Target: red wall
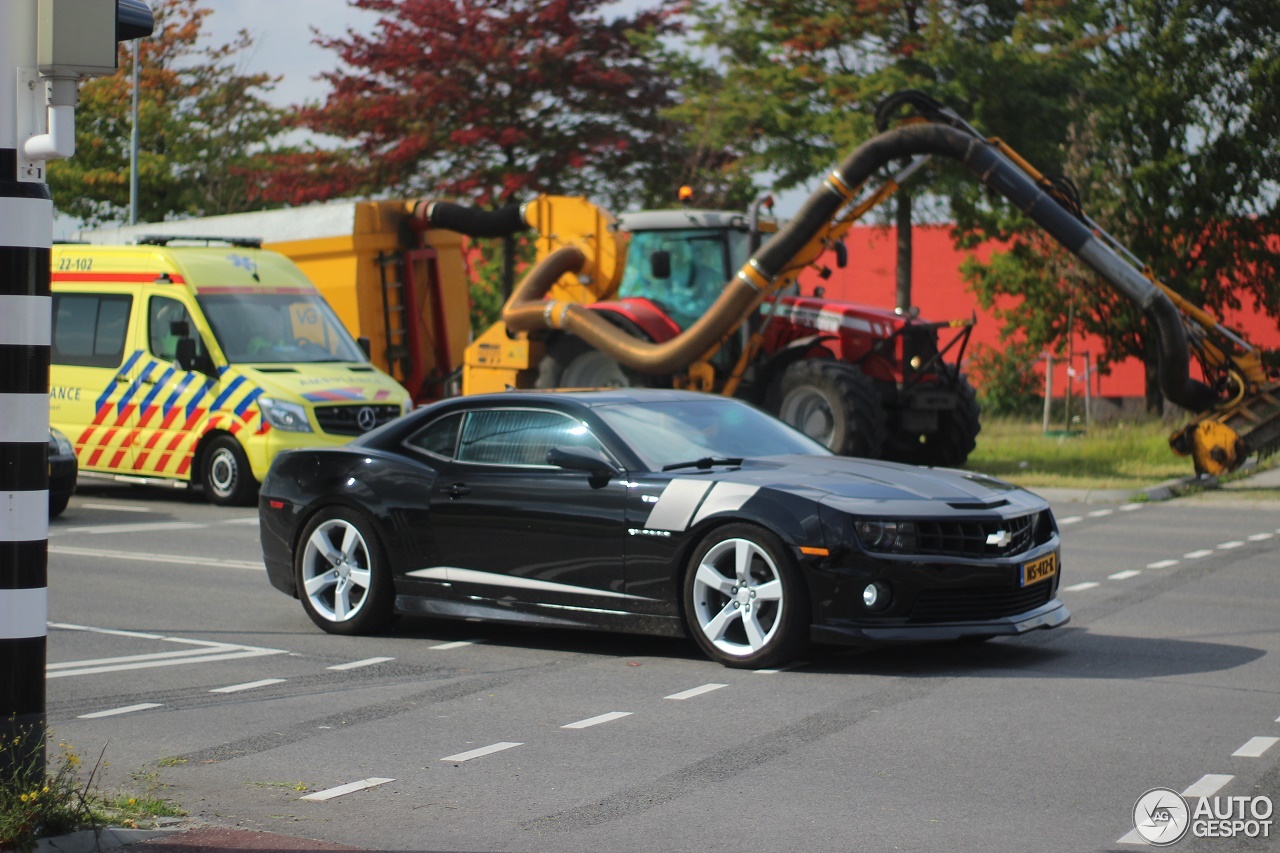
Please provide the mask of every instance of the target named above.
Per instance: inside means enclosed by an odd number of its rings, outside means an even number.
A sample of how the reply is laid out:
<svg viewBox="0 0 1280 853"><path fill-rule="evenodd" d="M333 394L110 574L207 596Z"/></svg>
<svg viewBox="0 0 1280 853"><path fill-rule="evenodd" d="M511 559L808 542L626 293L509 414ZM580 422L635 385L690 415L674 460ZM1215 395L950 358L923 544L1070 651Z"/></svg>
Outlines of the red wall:
<svg viewBox="0 0 1280 853"><path fill-rule="evenodd" d="M954 249L947 226L916 226L913 236L914 270L912 288L912 304L920 308L921 317L934 321L968 317L976 310L978 320L971 339L970 350L978 343L1000 347L998 321L979 307L976 299L961 280L959 269L966 253ZM846 237L850 261L845 269L833 269L831 277L824 282L811 269L800 276L802 292L809 294L817 284L825 287L827 298L890 308L894 306L896 258L896 227L854 226ZM1135 358L1113 366L1110 376L1094 376L1093 394L1110 397L1139 397L1143 395L1143 368ZM1269 349L1280 348L1280 326L1258 310L1227 315L1223 321L1257 346ZM1083 363L1079 354L1089 351L1093 361L1101 350L1099 339L1078 334L1074 343L1077 373L1073 394L1083 395ZM1054 395L1064 394L1065 373L1059 361L1054 377ZM973 252L981 261L989 257L994 244L985 244ZM832 263L830 254L823 260Z"/></svg>

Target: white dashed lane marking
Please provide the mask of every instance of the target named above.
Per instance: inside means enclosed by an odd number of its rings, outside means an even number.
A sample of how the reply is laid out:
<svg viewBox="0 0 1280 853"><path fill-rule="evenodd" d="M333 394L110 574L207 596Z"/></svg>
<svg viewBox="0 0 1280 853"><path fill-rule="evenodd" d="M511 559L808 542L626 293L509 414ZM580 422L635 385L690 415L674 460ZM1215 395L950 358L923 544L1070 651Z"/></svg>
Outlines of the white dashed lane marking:
<svg viewBox="0 0 1280 853"><path fill-rule="evenodd" d="M1075 524L1081 521L1083 517L1077 516L1063 518L1058 520L1059 526Z"/></svg>
<svg viewBox="0 0 1280 853"><path fill-rule="evenodd" d="M1272 538L1276 535L1272 533L1261 533L1248 536L1246 540L1253 542L1258 542L1267 540Z"/></svg>
<svg viewBox="0 0 1280 853"><path fill-rule="evenodd" d="M583 729L622 718L632 715L633 712L620 712L607 713L561 726L561 728L568 729Z"/></svg>
<svg viewBox="0 0 1280 853"><path fill-rule="evenodd" d="M1200 559L1204 557L1212 555L1215 551L1202 549L1190 552L1183 555L1183 559Z"/></svg>
<svg viewBox="0 0 1280 853"><path fill-rule="evenodd" d="M523 745L523 743L517 742L500 742L488 746L475 749L440 759L443 761L449 761L464 762Z"/></svg>
<svg viewBox="0 0 1280 853"><path fill-rule="evenodd" d="M127 560L131 562L150 562L183 565L191 565L214 568L228 568L246 570L264 571L266 566L260 561L248 561L230 560L199 556L155 554L52 545L47 548L50 554Z"/></svg>
<svg viewBox="0 0 1280 853"><path fill-rule="evenodd" d="M299 799L310 801L324 801L358 791L396 781L392 778L372 777L367 779L343 785L306 795Z"/></svg>
<svg viewBox="0 0 1280 853"><path fill-rule="evenodd" d="M1181 561L1173 559L1167 559L1148 564L1145 568L1152 569L1159 569L1168 568L1178 564Z"/></svg>
<svg viewBox="0 0 1280 853"><path fill-rule="evenodd" d="M212 689L208 692L215 693L233 693L286 682L286 679L276 678L270 678L252 682L233 685Z"/></svg>
<svg viewBox="0 0 1280 853"><path fill-rule="evenodd" d="M1108 509L1098 510L1087 513L1088 516L1092 518L1099 518L1108 516L1112 514L1114 510Z"/></svg>
<svg viewBox="0 0 1280 853"><path fill-rule="evenodd" d="M1220 550L1232 550L1241 547L1245 544L1243 541L1234 540L1232 541L1225 542L1215 546Z"/></svg>
<svg viewBox="0 0 1280 853"><path fill-rule="evenodd" d="M1216 774L1207 774L1182 792L1183 797L1208 797L1212 796L1233 779L1234 775Z"/></svg>
<svg viewBox="0 0 1280 853"><path fill-rule="evenodd" d="M1279 741L1280 743L1280 738L1259 736L1252 738L1233 753L1232 757L1246 757L1255 758L1260 757Z"/></svg>
<svg viewBox="0 0 1280 853"><path fill-rule="evenodd" d="M427 647L431 650L449 650L474 645L478 641L453 641Z"/></svg>
<svg viewBox="0 0 1280 853"><path fill-rule="evenodd" d="M685 700L691 698L728 686L727 684L719 683L709 683L698 687L693 688L663 697L672 700Z"/></svg>
<svg viewBox="0 0 1280 853"><path fill-rule="evenodd" d="M124 714L163 706L162 703L141 703L133 705L81 715L77 719L94 719Z"/></svg>
<svg viewBox="0 0 1280 853"><path fill-rule="evenodd" d="M1136 503L1124 504L1118 508L1122 512L1129 512L1138 510L1144 507L1146 504Z"/></svg>
<svg viewBox="0 0 1280 853"><path fill-rule="evenodd" d="M1108 576L1109 579L1116 580L1123 580L1137 576L1141 574L1141 571L1137 570L1126 570L1114 573Z"/></svg>
<svg viewBox="0 0 1280 853"><path fill-rule="evenodd" d="M803 667L808 665L809 661L798 661L781 667L773 668L752 670L756 674L773 674L790 671Z"/></svg>
<svg viewBox="0 0 1280 853"><path fill-rule="evenodd" d="M1077 592L1099 587L1101 583L1095 582L1084 582L1061 588L1067 592Z"/></svg>
<svg viewBox="0 0 1280 853"><path fill-rule="evenodd" d="M79 508L142 513L149 513L153 511L151 508L137 506L117 504L87 503L80 503Z"/></svg>
<svg viewBox="0 0 1280 853"><path fill-rule="evenodd" d="M325 669L336 671L344 671L369 666L394 660L396 658L390 657L376 657L330 666Z"/></svg>

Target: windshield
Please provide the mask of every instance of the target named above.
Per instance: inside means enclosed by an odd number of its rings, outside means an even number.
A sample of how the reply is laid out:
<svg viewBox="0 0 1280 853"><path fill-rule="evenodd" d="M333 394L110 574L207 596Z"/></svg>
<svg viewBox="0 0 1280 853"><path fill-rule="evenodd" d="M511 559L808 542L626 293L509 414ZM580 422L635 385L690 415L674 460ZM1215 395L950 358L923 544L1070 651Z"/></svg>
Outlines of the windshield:
<svg viewBox="0 0 1280 853"><path fill-rule="evenodd" d="M622 281L619 288L619 297L645 297L659 304L682 329L687 328L713 304L730 276L730 249L724 229L681 229L632 232ZM669 252L671 275L664 279L653 277L652 255L660 251Z"/></svg>
<svg viewBox="0 0 1280 853"><path fill-rule="evenodd" d="M600 406L594 410L635 452L650 470L661 470L664 466L684 463L707 457L748 458L793 454L826 456L833 455L824 446L758 409L736 400L710 398L639 404L628 403Z"/></svg>
<svg viewBox="0 0 1280 853"><path fill-rule="evenodd" d="M365 362L365 356L319 294L312 291L297 292L255 293L201 293L197 298L228 363Z"/></svg>

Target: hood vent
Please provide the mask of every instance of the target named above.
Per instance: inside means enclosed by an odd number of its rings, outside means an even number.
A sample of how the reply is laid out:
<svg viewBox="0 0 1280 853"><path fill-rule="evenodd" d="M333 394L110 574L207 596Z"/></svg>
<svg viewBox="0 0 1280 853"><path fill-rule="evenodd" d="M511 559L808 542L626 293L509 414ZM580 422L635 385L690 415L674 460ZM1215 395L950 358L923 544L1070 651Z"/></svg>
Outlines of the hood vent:
<svg viewBox="0 0 1280 853"><path fill-rule="evenodd" d="M278 374L295 373L299 372L295 368L289 367L256 367L257 372L265 374Z"/></svg>
<svg viewBox="0 0 1280 853"><path fill-rule="evenodd" d="M362 367L349 367L348 370L354 373L370 373L375 371L373 367L364 366Z"/></svg>
<svg viewBox="0 0 1280 853"><path fill-rule="evenodd" d="M992 502L948 502L948 506L958 510L976 511L993 509L1008 505L1008 501L1004 499L1000 499Z"/></svg>

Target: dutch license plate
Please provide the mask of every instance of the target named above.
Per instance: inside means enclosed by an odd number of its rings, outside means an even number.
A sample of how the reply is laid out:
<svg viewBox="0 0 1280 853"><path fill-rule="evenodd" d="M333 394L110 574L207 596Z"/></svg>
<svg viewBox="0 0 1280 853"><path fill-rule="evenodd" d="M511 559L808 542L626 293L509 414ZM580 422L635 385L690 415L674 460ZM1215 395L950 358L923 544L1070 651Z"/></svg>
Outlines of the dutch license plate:
<svg viewBox="0 0 1280 853"><path fill-rule="evenodd" d="M1057 574L1058 568L1057 556L1056 552L1022 565L1021 586L1025 587L1051 578Z"/></svg>

